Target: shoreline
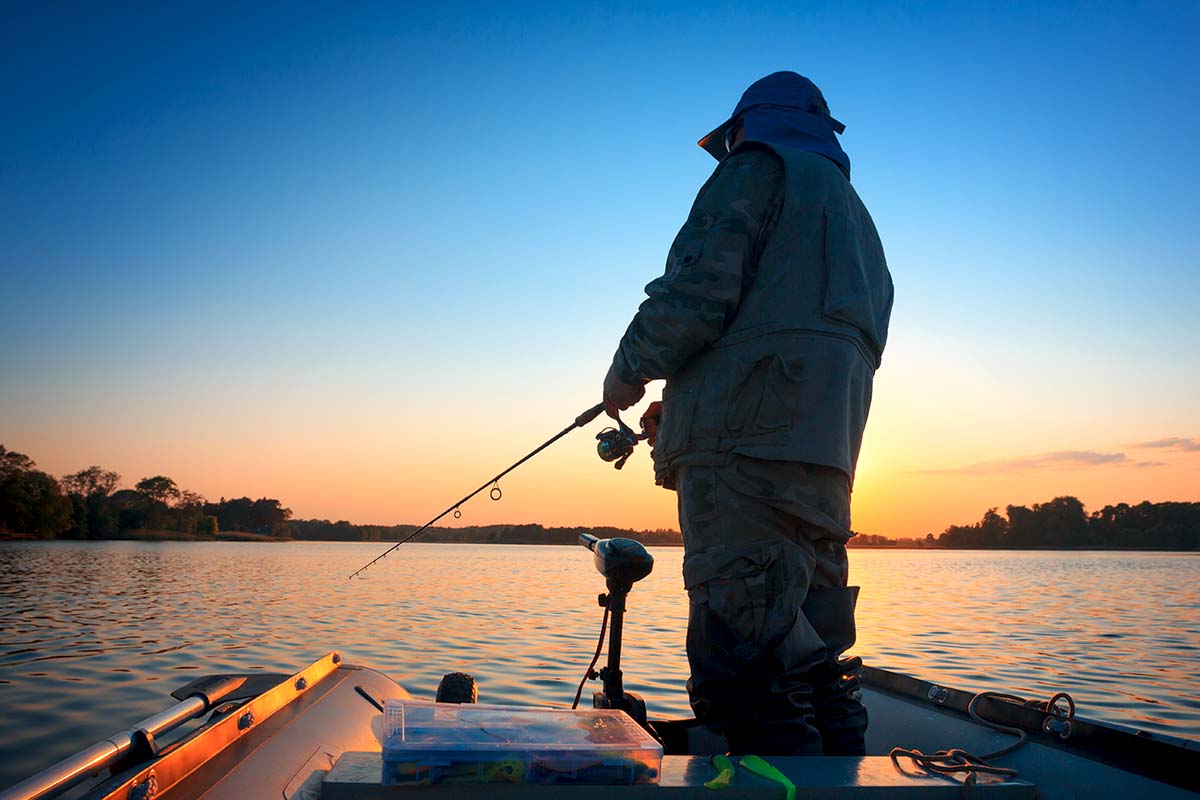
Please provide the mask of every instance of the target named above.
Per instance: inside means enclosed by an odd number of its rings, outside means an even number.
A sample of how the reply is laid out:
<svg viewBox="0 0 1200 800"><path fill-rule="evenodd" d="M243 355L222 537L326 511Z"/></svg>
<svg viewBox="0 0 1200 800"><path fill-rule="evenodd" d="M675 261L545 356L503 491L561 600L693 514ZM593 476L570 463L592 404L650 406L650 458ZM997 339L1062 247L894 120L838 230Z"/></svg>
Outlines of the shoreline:
<svg viewBox="0 0 1200 800"><path fill-rule="evenodd" d="M393 545L400 539L351 540L280 537L250 532L238 531L222 532L214 535L192 534L169 531L133 530L103 539L77 539L65 538L41 539L27 535L5 533L0 535L0 542L61 542L96 543L125 541L211 543L263 543L282 544L331 543ZM1005 552L1111 552L1200 554L1200 549L1154 548L1126 548L1111 546L1084 546L1005 548L923 546L850 543L848 550L896 551ZM439 534L429 538L417 538L408 542L415 544L526 546L579 546L577 541L549 540L518 536L502 539L492 535ZM644 541L631 531L634 535L626 537L641 541L646 547L683 547L683 541Z"/></svg>

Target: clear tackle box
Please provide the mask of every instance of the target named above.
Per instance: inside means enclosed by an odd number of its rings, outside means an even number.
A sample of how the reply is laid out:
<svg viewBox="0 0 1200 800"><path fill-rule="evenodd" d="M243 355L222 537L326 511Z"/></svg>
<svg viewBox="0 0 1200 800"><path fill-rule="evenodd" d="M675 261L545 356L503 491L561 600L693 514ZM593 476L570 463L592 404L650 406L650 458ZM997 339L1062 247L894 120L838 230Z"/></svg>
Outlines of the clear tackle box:
<svg viewBox="0 0 1200 800"><path fill-rule="evenodd" d="M622 711L603 709L574 710L474 704L447 704L408 700L387 700L385 705L382 783L389 785L467 783L584 784L637 784L658 782L663 753L661 745Z"/></svg>

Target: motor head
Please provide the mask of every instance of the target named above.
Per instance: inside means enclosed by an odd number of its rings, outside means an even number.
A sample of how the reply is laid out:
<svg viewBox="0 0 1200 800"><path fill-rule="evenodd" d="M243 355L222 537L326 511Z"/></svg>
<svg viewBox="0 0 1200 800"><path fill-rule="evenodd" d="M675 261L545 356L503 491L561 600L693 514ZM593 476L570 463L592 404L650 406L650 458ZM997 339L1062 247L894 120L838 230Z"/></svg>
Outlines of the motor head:
<svg viewBox="0 0 1200 800"><path fill-rule="evenodd" d="M628 587L652 573L654 559L640 542L626 538L613 538L600 540L588 534L581 534L579 543L593 551L595 568L610 582Z"/></svg>

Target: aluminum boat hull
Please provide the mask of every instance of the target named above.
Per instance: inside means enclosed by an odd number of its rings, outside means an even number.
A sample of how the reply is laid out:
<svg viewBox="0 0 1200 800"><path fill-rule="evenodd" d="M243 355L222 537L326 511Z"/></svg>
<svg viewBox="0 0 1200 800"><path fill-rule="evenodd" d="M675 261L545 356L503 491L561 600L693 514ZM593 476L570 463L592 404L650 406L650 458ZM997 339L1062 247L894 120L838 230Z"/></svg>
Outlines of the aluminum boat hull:
<svg viewBox="0 0 1200 800"><path fill-rule="evenodd" d="M471 797L568 795L572 798L636 795L715 798L702 784L714 775L704 751L713 749L702 735L691 735L687 753L669 739L660 785L620 787L475 786L387 787L379 785L379 758L383 736L381 707L386 699L411 697L403 687L378 671L344 663L333 653L254 697L222 705L199 724L139 763L125 763L62 796L95 800L239 800L255 798L355 800L416 795ZM1014 741L1012 736L974 721L962 709L967 694L885 671L866 669L864 699L870 715L867 758L771 758L797 784L798 796L887 798L961 796L961 780L898 770L887 754L896 746L930 752L954 747L982 754ZM1080 718L1067 738L1033 729L1046 713L995 702L979 710L1032 728L1026 745L996 761L1019 772L1019 779L973 786L971 797L1035 798L1035 791L1048 800L1158 798L1195 798L1200 787L1194 774L1198 745L1192 740L1149 735ZM783 797L777 784L740 773L720 799ZM0 800L30 797L21 784L0 794Z"/></svg>

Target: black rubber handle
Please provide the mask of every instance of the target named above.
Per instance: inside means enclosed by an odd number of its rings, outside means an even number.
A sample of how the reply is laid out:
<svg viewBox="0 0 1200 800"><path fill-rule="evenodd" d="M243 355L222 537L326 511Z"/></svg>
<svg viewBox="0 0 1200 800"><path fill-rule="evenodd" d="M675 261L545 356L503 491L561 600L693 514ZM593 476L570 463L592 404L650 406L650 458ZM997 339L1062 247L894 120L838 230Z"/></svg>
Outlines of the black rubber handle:
<svg viewBox="0 0 1200 800"><path fill-rule="evenodd" d="M604 404L600 403L576 417L575 422L575 427L583 427L598 417L604 410Z"/></svg>

